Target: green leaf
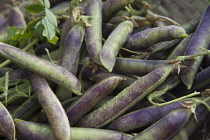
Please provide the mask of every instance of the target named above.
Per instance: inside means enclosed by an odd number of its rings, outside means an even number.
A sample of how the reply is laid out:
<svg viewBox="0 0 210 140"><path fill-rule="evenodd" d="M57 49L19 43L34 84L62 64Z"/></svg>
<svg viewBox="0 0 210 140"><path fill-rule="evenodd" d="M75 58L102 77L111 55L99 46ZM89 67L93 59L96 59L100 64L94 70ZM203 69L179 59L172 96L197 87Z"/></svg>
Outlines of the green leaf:
<svg viewBox="0 0 210 140"><path fill-rule="evenodd" d="M33 21L29 22L26 28L26 30L30 29L35 27L38 22L42 20L42 17L39 18Z"/></svg>
<svg viewBox="0 0 210 140"><path fill-rule="evenodd" d="M44 17L42 20L42 24L44 25L44 29L42 35L46 37L48 40L52 40L55 35L56 31L55 32L55 27L47 17Z"/></svg>
<svg viewBox="0 0 210 140"><path fill-rule="evenodd" d="M43 0L44 6L46 8L50 8L50 4L49 0Z"/></svg>
<svg viewBox="0 0 210 140"><path fill-rule="evenodd" d="M45 8L45 12L46 16L51 23L56 27L57 25L57 21L56 17L49 9Z"/></svg>
<svg viewBox="0 0 210 140"><path fill-rule="evenodd" d="M53 44L55 45L57 42L59 38L56 36L54 36L53 39L49 40L48 41Z"/></svg>
<svg viewBox="0 0 210 140"><path fill-rule="evenodd" d="M37 33L40 38L43 39L43 38L42 34L45 27L43 26L42 21L39 21L34 28L36 33Z"/></svg>
<svg viewBox="0 0 210 140"><path fill-rule="evenodd" d="M24 7L26 10L32 13L39 13L43 11L44 10L44 6L38 3L33 3L28 6Z"/></svg>
<svg viewBox="0 0 210 140"><path fill-rule="evenodd" d="M70 3L71 5L75 7L79 6L82 1L83 0L72 0Z"/></svg>

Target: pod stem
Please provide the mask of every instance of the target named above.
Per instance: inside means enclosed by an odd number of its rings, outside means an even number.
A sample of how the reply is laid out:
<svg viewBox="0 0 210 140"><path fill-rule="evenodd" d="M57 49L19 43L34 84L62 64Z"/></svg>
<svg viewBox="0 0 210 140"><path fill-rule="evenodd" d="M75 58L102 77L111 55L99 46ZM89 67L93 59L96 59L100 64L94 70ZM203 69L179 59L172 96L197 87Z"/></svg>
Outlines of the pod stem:
<svg viewBox="0 0 210 140"><path fill-rule="evenodd" d="M177 102L191 97L195 96L200 94L200 92L194 92L188 95L184 96L178 98L164 103L159 103L161 104L153 102L153 99L156 97L160 97L158 96L165 94L162 92L158 95L153 94L155 95L151 95L147 96L148 101L153 105L160 107L163 106ZM197 100L199 99L196 99L197 103L198 101Z"/></svg>
<svg viewBox="0 0 210 140"><path fill-rule="evenodd" d="M27 51L36 44L39 40L38 38L36 39L35 39L31 42L24 48L22 49L25 51ZM9 60L8 60L4 61L4 62L0 64L0 68L2 68L9 64L11 61Z"/></svg>

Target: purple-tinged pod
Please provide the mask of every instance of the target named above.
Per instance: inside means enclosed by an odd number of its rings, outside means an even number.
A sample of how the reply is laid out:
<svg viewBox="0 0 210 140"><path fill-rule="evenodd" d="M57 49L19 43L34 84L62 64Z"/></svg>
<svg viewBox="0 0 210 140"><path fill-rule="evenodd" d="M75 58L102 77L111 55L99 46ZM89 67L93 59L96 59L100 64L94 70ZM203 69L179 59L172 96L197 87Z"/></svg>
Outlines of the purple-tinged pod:
<svg viewBox="0 0 210 140"><path fill-rule="evenodd" d="M133 34L127 41L124 46L124 47L129 49L132 50L137 50L150 47L151 46L157 43L164 42L162 41L167 41L179 38L184 38L188 36L183 28L179 26L174 25L170 25L168 26L158 27L144 30L140 32Z"/></svg>
<svg viewBox="0 0 210 140"><path fill-rule="evenodd" d="M72 74L76 76L77 71L78 67L79 61L80 52L84 36L84 28L81 24L78 24L74 25L67 35L66 38L63 48L62 56L61 60L61 64L60 65L67 70L72 73ZM71 91L70 91L62 86L58 86L55 94L56 94L60 101L63 101L71 97L72 94Z"/></svg>
<svg viewBox="0 0 210 140"><path fill-rule="evenodd" d="M0 102L0 132L1 136L4 136L12 140L15 140L15 125L13 119L10 114L9 112L4 105Z"/></svg>
<svg viewBox="0 0 210 140"><path fill-rule="evenodd" d="M137 135L132 138L131 140L167 140L171 138L174 135L186 124L189 119L191 115L192 114L190 109L186 108L188 109L181 109L175 110L171 112L155 123Z"/></svg>
<svg viewBox="0 0 210 140"><path fill-rule="evenodd" d="M60 4L53 6L55 7L50 8L51 11L56 15L61 15L59 16L65 15L67 10L69 6L69 2L67 1L66 1L59 3Z"/></svg>
<svg viewBox="0 0 210 140"><path fill-rule="evenodd" d="M207 115L209 112L209 110L203 105L198 105L200 106L196 107L195 113L196 117L196 119L194 115L191 116L189 120L186 124L177 134L173 136L170 140L186 140L184 139L188 140L191 135L200 127L198 126L201 126L205 120Z"/></svg>
<svg viewBox="0 0 210 140"><path fill-rule="evenodd" d="M54 136L53 132L50 126L51 125L49 125L38 123L26 121L19 119L14 119L15 125L17 128L17 130L24 138L32 140L56 140Z"/></svg>
<svg viewBox="0 0 210 140"><path fill-rule="evenodd" d="M104 2L102 11L103 17L103 22L108 22L112 17L113 16L119 11L129 4L133 3L135 0L108 0Z"/></svg>
<svg viewBox="0 0 210 140"><path fill-rule="evenodd" d="M108 129L125 132L136 129L137 128L141 128L152 125L154 123L163 117L170 112L175 110L178 109L184 108L184 106L180 104L182 103L181 101L175 103L160 107L154 106L149 107L138 110L124 115L118 118L109 125Z"/></svg>
<svg viewBox="0 0 210 140"><path fill-rule="evenodd" d="M115 131L102 129L86 128L82 128L72 127L71 129L72 131L71 140L128 140L133 137L132 136L124 133ZM55 140L55 138L51 129L50 125L38 123L27 121L22 120L18 119L14 119L18 132L26 138L32 140Z"/></svg>
<svg viewBox="0 0 210 140"><path fill-rule="evenodd" d="M89 53L90 58L96 63L101 65L100 59L99 56L100 52L102 48L102 1L100 0L91 0L87 8L87 14L88 16L92 16L92 19L89 20L89 24L91 24L91 26L86 27L86 31L85 36L86 46Z"/></svg>
<svg viewBox="0 0 210 140"><path fill-rule="evenodd" d="M115 76L111 76L95 84L85 91L83 95L74 102L66 111L66 113L69 119L70 124L73 126L74 126L79 119L84 115L91 110L93 106L94 106L101 100L113 91L119 84L120 83L124 81L124 79L120 77Z"/></svg>
<svg viewBox="0 0 210 140"><path fill-rule="evenodd" d="M210 5L209 3L198 26L187 48L185 54L185 56L189 55L193 55L201 53L203 51L201 48L207 49L208 46L210 42L210 17L209 19L210 11ZM186 63L189 65L191 65L190 69L185 74L181 76L181 78L183 82L187 87L189 89L191 88L195 77L203 58L203 56L199 56L198 58L197 56L195 61L190 61Z"/></svg>
<svg viewBox="0 0 210 140"><path fill-rule="evenodd" d="M167 60L172 60L176 58L178 56L183 56L188 45L190 41L193 36L193 34L190 34L190 35L182 40L173 50L168 57Z"/></svg>
<svg viewBox="0 0 210 140"><path fill-rule="evenodd" d="M36 94L38 100L46 114L53 131L54 135L57 140L69 140L71 136L71 133L69 121L64 109L63 108L60 102L56 96L53 92L45 79L39 75L33 74L31 79L32 85L34 89L34 93Z"/></svg>
<svg viewBox="0 0 210 140"><path fill-rule="evenodd" d="M90 79L91 80L98 82L104 79L112 76L116 76L121 77L125 79L126 79L126 80L119 84L116 89L118 90L116 91L120 91L127 87L131 84L137 79L129 76L121 75L113 73L100 73L98 74L93 75Z"/></svg>
<svg viewBox="0 0 210 140"><path fill-rule="evenodd" d="M144 60L129 58L120 58L120 57L116 59L116 62L114 67L113 70L114 73L127 74L132 75L136 75L141 76L146 74L159 67L167 65L167 62L168 64L169 60Z"/></svg>
<svg viewBox="0 0 210 140"><path fill-rule="evenodd" d="M119 116L121 115L143 98L161 84L168 76L171 72L173 68L173 66L171 65L167 65L154 70L148 74L139 78L129 86L123 90L117 95L112 99L96 110L92 112L91 112L85 116L80 120L78 122L75 126L82 127L89 127L98 128L104 126L109 123L111 122Z"/></svg>
<svg viewBox="0 0 210 140"><path fill-rule="evenodd" d="M3 35L3 37L7 29L10 25L10 18L6 18L8 19L4 19L3 23L0 25L0 36Z"/></svg>
<svg viewBox="0 0 210 140"><path fill-rule="evenodd" d="M24 16L19 7L13 7L12 9L11 7L10 14L10 22L11 26L20 27L26 27L26 23L24 17Z"/></svg>
<svg viewBox="0 0 210 140"><path fill-rule="evenodd" d="M60 66L43 59L39 57L33 55L24 51L7 44L1 43L0 41L0 55L12 61L21 66L45 77L60 85L65 87L70 90L74 93L80 95L81 95L81 85L78 79L70 72L64 68Z"/></svg>
<svg viewBox="0 0 210 140"><path fill-rule="evenodd" d="M133 30L133 23L131 21L127 20L118 25L109 36L107 40L105 42L100 52L100 60L103 66L110 72L112 72L113 68L115 64L117 55L120 49L124 43L130 35Z"/></svg>

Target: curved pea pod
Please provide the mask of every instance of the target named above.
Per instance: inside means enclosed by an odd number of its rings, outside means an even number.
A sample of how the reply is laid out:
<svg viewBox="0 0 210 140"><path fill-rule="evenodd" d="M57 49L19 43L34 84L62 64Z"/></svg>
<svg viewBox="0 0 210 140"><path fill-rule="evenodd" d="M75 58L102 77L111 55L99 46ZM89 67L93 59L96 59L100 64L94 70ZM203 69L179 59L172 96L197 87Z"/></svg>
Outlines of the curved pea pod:
<svg viewBox="0 0 210 140"><path fill-rule="evenodd" d="M167 41L179 38L184 38L188 36L183 28L179 26L174 25L170 25L168 26L158 27L144 30L140 32L133 34L128 40L125 44L124 47L127 48L131 50L136 50L145 48L150 47L150 46L163 41Z"/></svg>
<svg viewBox="0 0 210 140"><path fill-rule="evenodd" d="M12 140L15 140L15 125L13 119L8 111L4 105L0 102L0 133L1 131L0 135L3 136L4 136Z"/></svg>
<svg viewBox="0 0 210 140"><path fill-rule="evenodd" d="M51 125L49 125L38 123L26 121L19 119L14 119L15 125L17 127L17 131L24 137L31 140L56 140L54 136L53 132L50 126Z"/></svg>
<svg viewBox="0 0 210 140"><path fill-rule="evenodd" d="M111 76L97 83L92 86L76 101L66 110L66 113L69 119L71 125L73 125L84 115L91 110L92 107L94 106L101 100L113 91L118 85L120 83L124 81L124 79L120 77L115 76Z"/></svg>
<svg viewBox="0 0 210 140"><path fill-rule="evenodd" d="M184 108L185 107L181 105L182 101L160 107L154 106L149 107L138 110L124 115L118 118L109 125L108 129L120 131L125 132L139 128L145 127L151 125L163 117L170 112L175 110L178 109Z"/></svg>
<svg viewBox="0 0 210 140"><path fill-rule="evenodd" d="M53 131L55 138L59 140L69 140L71 136L71 133L69 121L67 116L60 102L49 86L46 80L42 77L38 75L34 74L33 73L31 80L34 90L35 93L38 99L38 100L46 114Z"/></svg>
<svg viewBox="0 0 210 140"><path fill-rule="evenodd" d="M200 49L202 48L206 49L208 46L210 42L209 37L210 39L210 17L209 19L210 11L210 5L208 5L198 26L189 44L185 53L185 55L192 55L201 53L204 50ZM181 76L181 78L183 82L187 87L189 89L191 88L196 74L203 58L203 56L199 56L198 58L197 56L195 61L189 61L188 60L187 65L191 65L190 70L185 73L185 74Z"/></svg>
<svg viewBox="0 0 210 140"><path fill-rule="evenodd" d="M114 16L118 11L122 9L127 5L132 3L136 0L107 0L103 5L102 14L103 12L103 21L106 22L110 20L112 16Z"/></svg>
<svg viewBox="0 0 210 140"><path fill-rule="evenodd" d="M133 137L132 136L121 132L114 131L102 129L86 128L80 128L72 127L71 129L72 131L71 140L128 140ZM50 126L46 124L37 123L33 122L26 121L18 119L16 119L14 120L17 128L21 135L22 135L26 138L32 140L55 140L53 133Z"/></svg>
<svg viewBox="0 0 210 140"><path fill-rule="evenodd" d="M132 140L166 140L170 138L175 134L186 124L189 119L191 115L192 114L190 109L180 109L173 111L168 114L158 121L143 131L139 134L132 138Z"/></svg>
<svg viewBox="0 0 210 140"><path fill-rule="evenodd" d="M129 86L116 95L115 97L106 103L96 110L92 112L91 112L82 118L75 126L82 127L89 127L98 128L104 126L112 121L122 114L151 92L158 86L162 83L171 72L173 68L173 66L172 65L169 65L156 69L148 74L139 78Z"/></svg>
<svg viewBox="0 0 210 140"><path fill-rule="evenodd" d="M116 57L121 47L130 35L133 29L133 23L131 21L127 20L119 24L113 31L105 42L100 53L100 60L103 66L111 73L114 66L116 61Z"/></svg>
<svg viewBox="0 0 210 140"><path fill-rule="evenodd" d="M61 63L60 65L64 68L70 72L74 75L76 75L78 67L80 52L84 36L84 28L82 25L78 24L77 24L75 25L74 25L67 35L66 38L63 48L62 58L61 59ZM56 92L56 94L60 101L62 101L67 99L71 97L71 92L65 88L61 86L58 86Z"/></svg>
<svg viewBox="0 0 210 140"><path fill-rule="evenodd" d="M86 46L89 53L91 59L98 64L101 64L99 56L100 52L102 48L102 1L100 0L91 0L88 6L87 10L87 14L88 16L92 16L93 18L89 20L89 24L91 24L91 26L86 27L86 31L85 36Z"/></svg>
<svg viewBox="0 0 210 140"><path fill-rule="evenodd" d="M16 7L11 8L10 13L10 20L11 26L20 27L26 27L26 23L24 17L24 16L21 11L19 7L16 6Z"/></svg>
<svg viewBox="0 0 210 140"><path fill-rule="evenodd" d="M113 72L123 74L137 75L140 76L144 75L159 67L167 65L167 62L168 64L169 60L145 60L129 58L120 58L120 57L116 59L116 61L115 65L113 69Z"/></svg>
<svg viewBox="0 0 210 140"><path fill-rule="evenodd" d="M209 111L204 105L199 105L198 108L197 106L195 112L197 113L195 114L197 119L198 120L196 120L194 115L191 116L189 120L186 124L177 134L173 136L170 140L186 140L184 139L188 140L193 133L200 127L198 126L201 126L205 120L207 115ZM209 101L208 104L210 103Z"/></svg>
<svg viewBox="0 0 210 140"><path fill-rule="evenodd" d="M65 87L73 92L73 93L81 95L81 85L79 81L74 75L64 68L60 66L50 62L41 58L28 53L24 51L7 44L1 43L0 41L0 55L10 60L23 67L43 76L56 83Z"/></svg>

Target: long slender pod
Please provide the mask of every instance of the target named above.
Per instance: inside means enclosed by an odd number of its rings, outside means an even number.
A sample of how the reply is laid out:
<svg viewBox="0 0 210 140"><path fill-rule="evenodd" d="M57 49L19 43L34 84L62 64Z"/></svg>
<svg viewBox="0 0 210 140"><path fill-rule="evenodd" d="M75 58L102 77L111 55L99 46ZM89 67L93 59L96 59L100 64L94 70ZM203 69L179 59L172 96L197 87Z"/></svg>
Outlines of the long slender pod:
<svg viewBox="0 0 210 140"><path fill-rule="evenodd" d="M195 33L194 34L192 39L191 40L185 53L185 55L191 55L198 54L203 51L202 50L201 48L202 48L206 49L208 46L210 42L210 17L209 19L210 11L210 5L208 5L198 26ZM203 56L196 57L196 60L192 61L189 61L188 64L193 64L190 68L185 74L181 76L181 78L183 82L187 87L189 89L192 87L193 81L200 65L203 58Z"/></svg>
<svg viewBox="0 0 210 140"><path fill-rule="evenodd" d="M102 1L100 0L91 0L88 6L87 10L87 14L88 16L92 16L92 19L89 20L89 24L91 24L91 26L86 27L86 31L85 36L86 46L89 53L90 58L95 62L98 64L101 64L99 56L100 52L102 48Z"/></svg>
<svg viewBox="0 0 210 140"><path fill-rule="evenodd" d="M42 107L46 114L53 131L54 135L57 140L69 140L71 136L71 133L69 121L67 116L60 102L49 86L46 80L42 77L38 75L34 74L33 73L31 80L34 90L35 93Z"/></svg>
<svg viewBox="0 0 210 140"><path fill-rule="evenodd" d="M129 58L124 58L118 57L116 60L115 67L114 65L113 72L118 73L125 74L136 75L141 76L146 74L150 72L155 69L165 65L170 61L168 60L145 60Z"/></svg>
<svg viewBox="0 0 210 140"><path fill-rule="evenodd" d="M60 85L61 85L72 91L73 93L81 95L81 85L79 81L74 75L64 68L60 66L50 62L41 58L28 53L24 51L7 44L1 43L0 41L0 55L1 55L10 60L22 66L49 79Z"/></svg>
<svg viewBox="0 0 210 140"><path fill-rule="evenodd" d="M145 48L150 47L150 46L163 41L167 41L179 38L184 38L188 36L185 31L182 27L173 25L169 25L169 26L158 27L144 30L144 31L139 32L132 35L128 40L123 47L127 48L131 50L136 50Z"/></svg>
<svg viewBox="0 0 210 140"><path fill-rule="evenodd" d="M204 105L200 105L196 108L195 113L196 111L196 119L194 115L191 116L189 120L186 124L177 134L173 136L170 140L178 140L182 139L184 140L184 138L187 139L194 133L196 129L198 129L201 124L203 123L206 118L207 115L209 111ZM210 103L209 101L208 105Z"/></svg>
<svg viewBox="0 0 210 140"><path fill-rule="evenodd" d="M186 124L189 119L191 115L192 114L190 109L179 109L174 111L173 111L168 114L161 119L160 120L149 127L136 136L131 139L133 140L166 140L173 136L175 134Z"/></svg>
<svg viewBox="0 0 210 140"><path fill-rule="evenodd" d="M74 75L76 76L77 70L78 69L79 57L82 44L84 36L84 28L81 24L78 24L74 25L67 35L66 38L63 48L62 58L61 59L61 63L60 65L64 68L70 72ZM71 97L71 92L67 89L62 86L58 86L56 92L56 94L60 101L63 101Z"/></svg>
<svg viewBox="0 0 210 140"><path fill-rule="evenodd" d="M147 94L151 92L164 81L171 72L173 68L173 66L172 65L168 65L156 69L148 74L139 78L129 86L122 91L116 96L112 99L96 110L88 114L81 119L76 125L76 126L83 127L91 127L98 128L103 126L109 123L122 114L126 111L136 103L146 96Z"/></svg>
<svg viewBox="0 0 210 140"><path fill-rule="evenodd" d="M103 5L103 11L102 9L103 17L103 22L106 22L110 20L112 16L114 16L118 11L122 9L127 5L132 3L136 0L107 0Z"/></svg>
<svg viewBox="0 0 210 140"><path fill-rule="evenodd" d="M174 110L183 108L185 107L181 105L182 101L160 107L155 106L149 107L134 111L124 115L118 118L109 125L108 129L120 131L125 132L138 128L146 127L147 126L151 125L163 117L170 112Z"/></svg>
<svg viewBox="0 0 210 140"><path fill-rule="evenodd" d="M97 83L92 86L86 91L85 91L83 95L72 104L66 111L66 113L72 126L84 115L91 110L94 105L95 105L101 100L113 91L118 85L120 83L124 81L124 79L120 77L114 76L113 76L105 79L100 82Z"/></svg>
<svg viewBox="0 0 210 140"><path fill-rule="evenodd" d="M80 128L72 127L71 129L72 131L71 140L128 140L133 137L132 136L121 132L109 130L102 129L86 128ZM21 119L16 119L14 120L17 128L20 134L24 136L26 138L32 140L55 140L55 138L52 131L50 126L46 124L37 123L28 121L20 120Z"/></svg>
<svg viewBox="0 0 210 140"><path fill-rule="evenodd" d="M133 30L133 23L131 21L127 20L119 24L109 36L107 40L106 40L100 53L100 60L103 66L110 72L112 72L112 70L115 64L117 55L120 49L124 43L130 35Z"/></svg>

